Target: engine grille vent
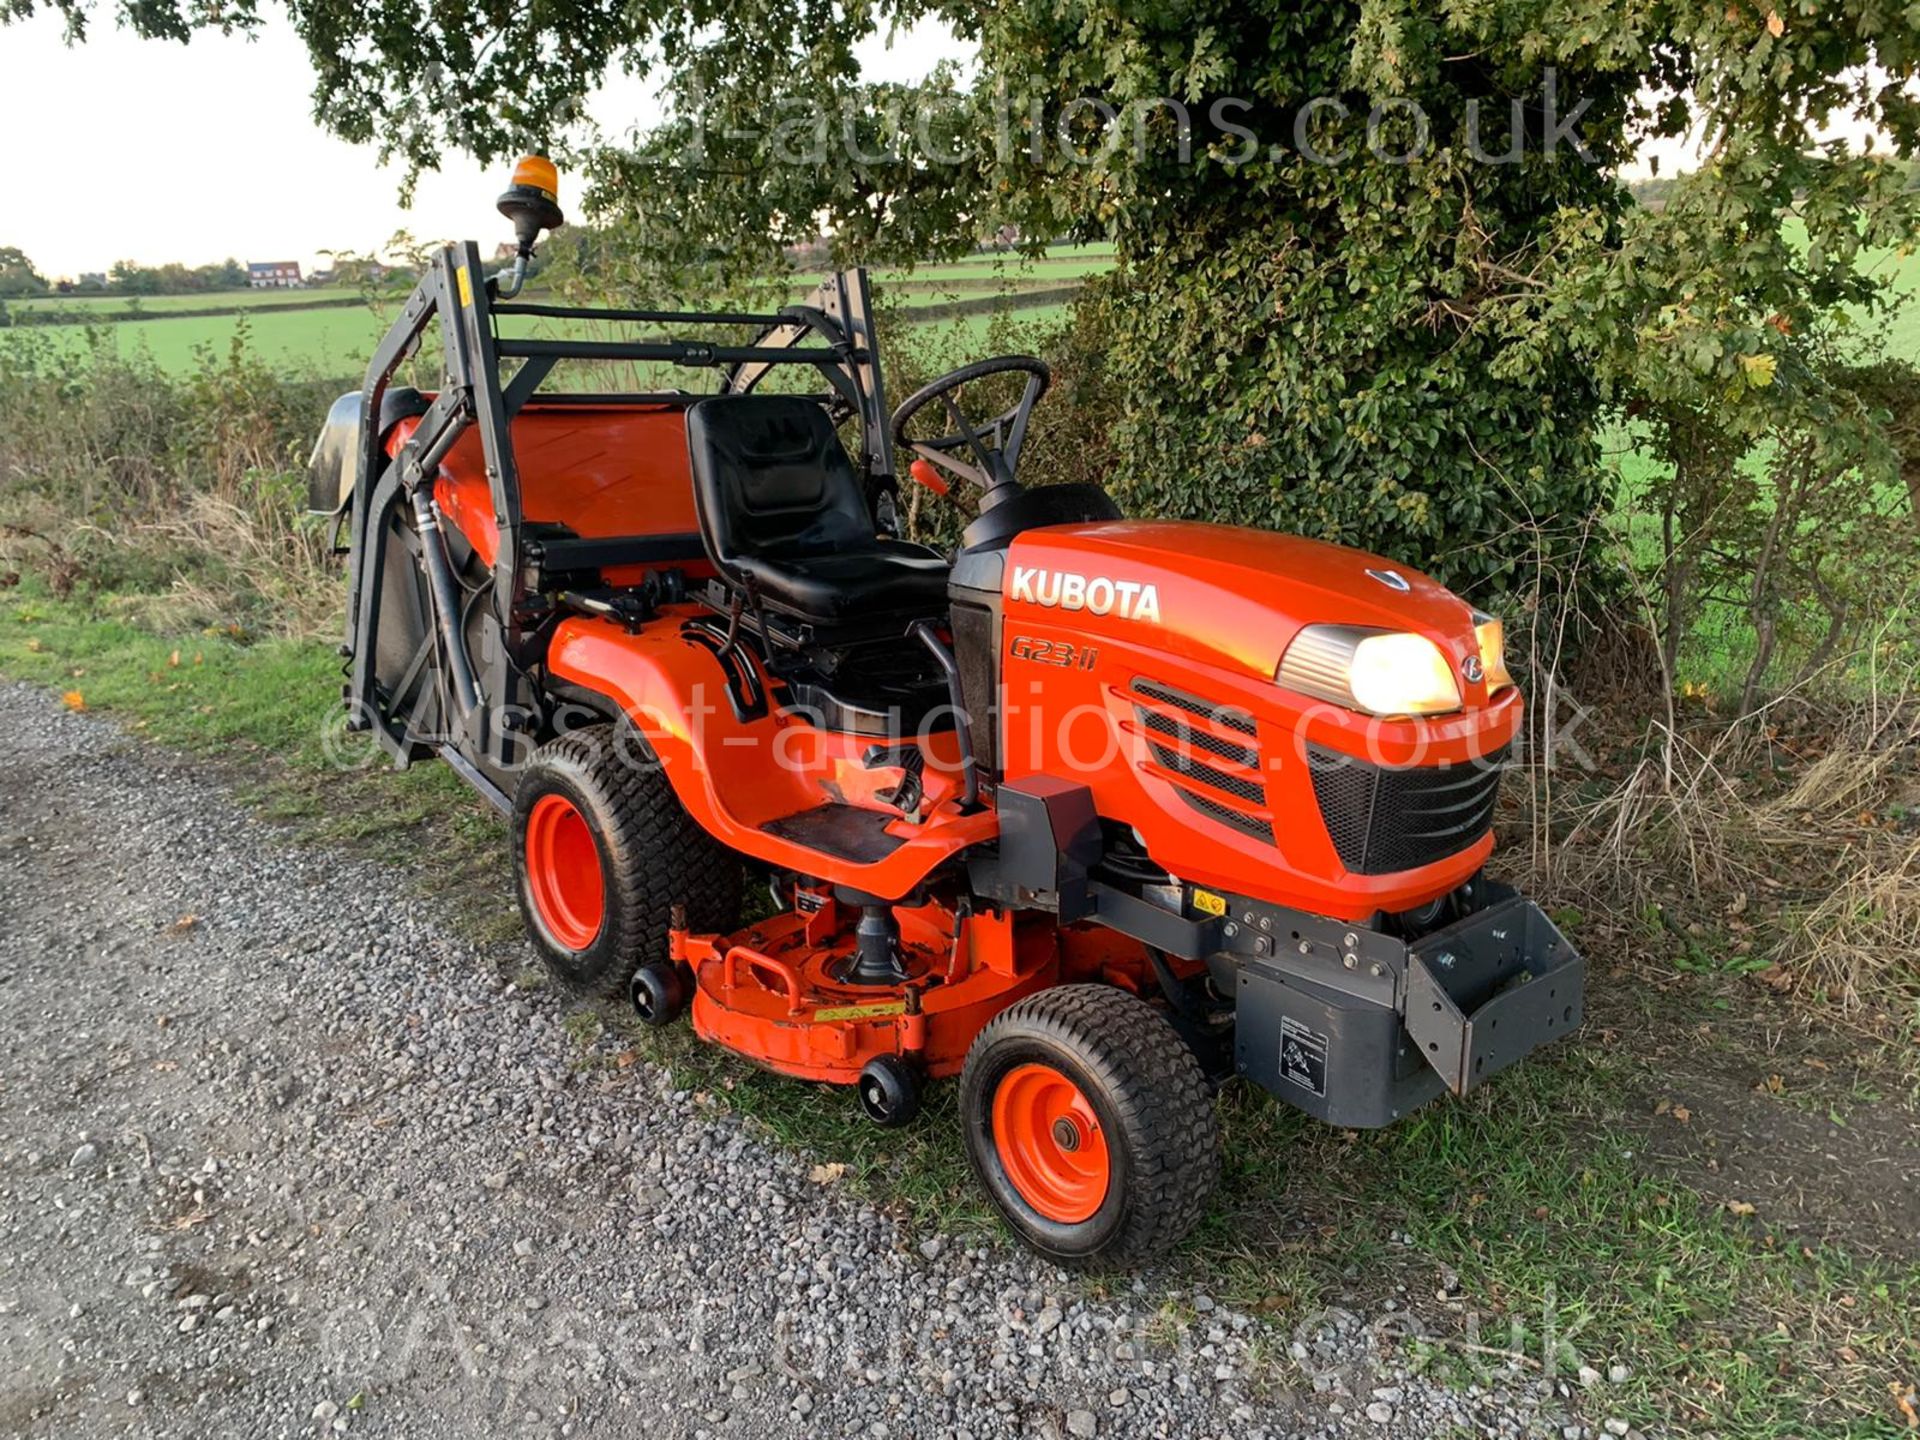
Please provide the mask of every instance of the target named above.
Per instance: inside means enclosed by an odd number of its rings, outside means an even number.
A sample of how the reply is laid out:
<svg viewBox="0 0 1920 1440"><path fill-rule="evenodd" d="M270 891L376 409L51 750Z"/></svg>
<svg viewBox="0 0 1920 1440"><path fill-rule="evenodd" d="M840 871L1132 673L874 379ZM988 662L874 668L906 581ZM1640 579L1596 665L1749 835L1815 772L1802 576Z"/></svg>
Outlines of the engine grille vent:
<svg viewBox="0 0 1920 1440"><path fill-rule="evenodd" d="M1205 699L1147 679L1136 678L1133 688L1135 693L1160 703L1206 718L1223 727L1250 736L1257 734L1253 718L1243 710L1218 705Z"/></svg>
<svg viewBox="0 0 1920 1440"><path fill-rule="evenodd" d="M1176 792L1194 809L1225 825L1266 843L1273 843L1274 837L1270 823L1217 802L1198 792L1176 786Z"/></svg>
<svg viewBox="0 0 1920 1440"><path fill-rule="evenodd" d="M1188 805L1211 819L1270 844L1275 841L1271 822L1223 802L1222 796L1264 809L1267 799L1254 721L1246 712L1223 706L1155 681L1136 678L1133 687L1136 719L1148 734L1147 753L1160 770L1181 778L1174 788ZM1235 740L1189 723L1182 716L1166 713L1172 708L1248 739ZM1255 772L1248 776L1209 762L1217 760ZM1140 701L1150 701L1167 709L1154 708Z"/></svg>
<svg viewBox="0 0 1920 1440"><path fill-rule="evenodd" d="M1223 791L1251 804L1265 804L1265 790L1262 784L1220 770L1192 758L1189 754L1157 744L1150 744L1149 749L1155 761L1167 769Z"/></svg>
<svg viewBox="0 0 1920 1440"><path fill-rule="evenodd" d="M1145 728L1154 734L1166 737L1184 749L1196 750L1249 767L1258 768L1260 752L1254 746L1222 738L1210 732L1197 729L1176 717L1159 711L1136 706L1136 714Z"/></svg>
<svg viewBox="0 0 1920 1440"><path fill-rule="evenodd" d="M1400 768L1379 767L1325 748L1309 745L1308 758L1313 786L1325 825L1343 864L1355 874L1383 874L1416 868L1455 855L1478 841L1489 829L1508 752L1504 749L1480 760L1459 765Z"/></svg>

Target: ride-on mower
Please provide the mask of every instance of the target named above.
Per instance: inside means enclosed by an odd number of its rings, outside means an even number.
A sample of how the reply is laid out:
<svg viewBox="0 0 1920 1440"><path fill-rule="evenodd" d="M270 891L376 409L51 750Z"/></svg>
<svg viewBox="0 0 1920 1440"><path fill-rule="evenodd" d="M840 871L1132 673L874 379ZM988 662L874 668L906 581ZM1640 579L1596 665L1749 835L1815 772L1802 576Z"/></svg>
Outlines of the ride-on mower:
<svg viewBox="0 0 1920 1440"><path fill-rule="evenodd" d="M568 308L517 300L539 231L561 223L551 165L523 160L501 205L520 237L513 271L489 278L473 242L441 250L370 362L363 390L336 402L313 458L314 505L351 529L346 712L402 765L438 755L511 819L511 859L530 938L560 982L584 992L627 990L642 1019L663 1026L689 1011L697 1034L785 1075L852 1086L875 1122L908 1123L927 1083L955 1076L969 1160L993 1202L1022 1239L1060 1262L1139 1261L1177 1240L1201 1215L1218 1168L1213 1088L1236 1074L1332 1125L1382 1127L1446 1090L1460 1096L1581 1020L1583 961L1537 906L1485 876L1500 769L1522 713L1498 623L1408 567L1344 548L1261 531L1125 517L1096 485L1029 483L1020 455L1049 370L1028 356L984 360L936 379L887 415L867 279L858 269L831 276L811 301L764 314ZM897 456L917 481L975 511L950 554L897 537ZM584 364L589 375L717 371L707 394L665 387L578 393L546 389L558 366ZM395 379L437 325L438 389L424 394ZM964 403L998 378L1011 407ZM749 874L772 896L743 921Z"/></svg>

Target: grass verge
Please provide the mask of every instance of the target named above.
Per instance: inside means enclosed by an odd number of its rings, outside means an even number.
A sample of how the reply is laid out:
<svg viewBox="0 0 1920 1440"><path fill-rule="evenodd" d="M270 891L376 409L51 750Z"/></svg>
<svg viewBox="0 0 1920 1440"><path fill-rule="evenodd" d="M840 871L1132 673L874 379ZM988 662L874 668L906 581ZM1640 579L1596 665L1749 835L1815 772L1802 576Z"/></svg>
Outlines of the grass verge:
<svg viewBox="0 0 1920 1440"><path fill-rule="evenodd" d="M1182 1323L1181 1299L1199 1289L1267 1317L1278 1335L1311 1328L1326 1306L1340 1305L1422 1335L1405 1346L1443 1374L1506 1386L1624 1364L1629 1376L1591 1399L1589 1414L1730 1437L1902 1435L1920 1365L1920 1270L1909 1261L1860 1261L1834 1248L1788 1242L1750 1207L1714 1200L1644 1164L1634 1099L1656 1068L1641 1053L1589 1037L1526 1063L1468 1101L1438 1103L1391 1130L1363 1134L1323 1128L1237 1083L1221 1097L1226 1172L1209 1220L1163 1271L1169 1325ZM327 645L214 631L171 637L141 627L113 597L56 599L30 582L0 594L0 674L38 683L145 736L219 765L257 807L317 843L371 844L418 869L485 939L512 933L499 822L442 766L393 773L330 724L340 664ZM569 1025L588 1065L631 1053L656 1061L829 1168L821 1174L892 1208L919 1231L993 1232L993 1224L965 1171L951 1086L934 1087L924 1121L907 1132L884 1132L863 1122L846 1098L767 1075L695 1041L685 1027L655 1034L610 1007ZM1302 1381L1276 1344L1275 1383ZM1093 1277L1095 1290L1129 1283Z"/></svg>

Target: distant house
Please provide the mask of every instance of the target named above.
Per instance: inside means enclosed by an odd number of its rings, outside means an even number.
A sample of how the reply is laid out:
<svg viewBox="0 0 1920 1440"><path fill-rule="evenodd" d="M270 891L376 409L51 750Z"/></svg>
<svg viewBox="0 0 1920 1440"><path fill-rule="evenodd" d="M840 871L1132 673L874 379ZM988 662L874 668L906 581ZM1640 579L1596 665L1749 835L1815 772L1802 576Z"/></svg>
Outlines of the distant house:
<svg viewBox="0 0 1920 1440"><path fill-rule="evenodd" d="M247 267L250 287L258 289L285 288L299 287L302 283L301 268L297 262L248 262Z"/></svg>

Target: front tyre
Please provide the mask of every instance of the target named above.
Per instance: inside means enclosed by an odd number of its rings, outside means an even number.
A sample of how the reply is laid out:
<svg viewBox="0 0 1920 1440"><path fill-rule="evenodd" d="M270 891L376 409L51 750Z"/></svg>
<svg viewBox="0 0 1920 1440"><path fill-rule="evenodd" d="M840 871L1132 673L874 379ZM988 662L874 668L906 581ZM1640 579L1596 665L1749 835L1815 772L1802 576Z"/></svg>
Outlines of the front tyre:
<svg viewBox="0 0 1920 1440"><path fill-rule="evenodd" d="M1045 990L1010 1007L984 1029L969 1050L962 1076L960 1102L968 1155L974 1171L998 1210L1026 1243L1059 1263L1131 1265L1158 1256L1188 1233L1203 1213L1219 1172L1217 1127L1210 1088L1193 1054L1161 1014L1143 1000L1113 987L1081 984Z"/></svg>
<svg viewBox="0 0 1920 1440"><path fill-rule="evenodd" d="M528 764L515 791L511 841L518 894L528 934L556 982L574 992L602 995L619 993L639 963L667 959L671 906L687 905L690 929L729 931L737 925L743 874L739 860L710 837L681 807L669 782L636 733L616 738L612 725L596 725L576 730L542 747Z"/></svg>

